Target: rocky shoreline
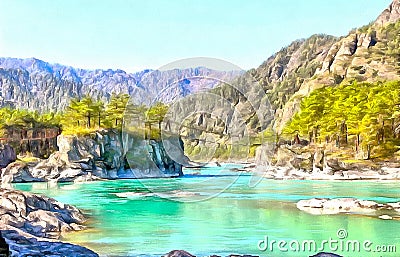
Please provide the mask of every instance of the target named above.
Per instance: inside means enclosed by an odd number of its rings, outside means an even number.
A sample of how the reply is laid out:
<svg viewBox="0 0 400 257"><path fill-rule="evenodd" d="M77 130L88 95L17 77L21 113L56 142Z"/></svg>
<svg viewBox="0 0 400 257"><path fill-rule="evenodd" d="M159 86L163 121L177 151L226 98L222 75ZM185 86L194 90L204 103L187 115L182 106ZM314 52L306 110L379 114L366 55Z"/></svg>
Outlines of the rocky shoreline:
<svg viewBox="0 0 400 257"><path fill-rule="evenodd" d="M272 151L272 150L262 146L257 149L255 160L256 165L247 165L242 171L253 172L260 174L265 178L283 180L343 180L400 180L400 163L398 159L388 160L375 160L353 159L346 157L337 156L323 148L309 147L298 145L282 145Z"/></svg>
<svg viewBox="0 0 400 257"><path fill-rule="evenodd" d="M63 232L75 231L84 229L83 225L86 220L81 211L70 205L59 202L54 199L43 196L15 190L5 189L0 189L0 227L1 235L5 240L9 248L10 256L82 256L97 257L98 255L87 248L72 244L61 242L57 240Z"/></svg>

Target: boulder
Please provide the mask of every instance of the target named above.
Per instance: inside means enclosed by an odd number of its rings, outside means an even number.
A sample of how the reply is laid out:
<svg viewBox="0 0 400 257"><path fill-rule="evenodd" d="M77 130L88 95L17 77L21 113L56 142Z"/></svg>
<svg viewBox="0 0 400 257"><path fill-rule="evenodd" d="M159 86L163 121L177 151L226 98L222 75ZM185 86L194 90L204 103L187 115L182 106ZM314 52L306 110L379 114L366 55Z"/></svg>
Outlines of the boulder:
<svg viewBox="0 0 400 257"><path fill-rule="evenodd" d="M28 164L21 162L15 162L10 164L5 168L1 171L1 179L3 184L12 183L33 182L37 182L44 181L44 179L37 177L36 177L32 175L29 167Z"/></svg>
<svg viewBox="0 0 400 257"><path fill-rule="evenodd" d="M0 256L9 256L7 255L1 255L9 250L11 256L61 256L98 257L98 255L89 249L76 245L60 242L54 239L59 237L61 233L74 230L80 230L84 227L81 225L85 219L80 210L70 205L64 204L53 199L47 197L19 191L6 189L0 189L0 229L1 233L0 240Z"/></svg>
<svg viewBox="0 0 400 257"><path fill-rule="evenodd" d="M49 234L57 235L63 231L74 230L76 224L82 224L85 220L83 214L76 208L70 205L64 204L50 198L44 196L36 195L24 192L6 189L0 189L0 209L3 213L0 217L0 225L5 225L18 228L32 235L41 237L46 236Z"/></svg>
<svg viewBox="0 0 400 257"><path fill-rule="evenodd" d="M299 146L281 146L277 149L276 160L276 164L274 165L281 166L301 170L308 172L313 172L314 154L305 147Z"/></svg>
<svg viewBox="0 0 400 257"><path fill-rule="evenodd" d="M385 220L391 220L394 218L392 216L386 215L380 215L379 218Z"/></svg>
<svg viewBox="0 0 400 257"><path fill-rule="evenodd" d="M319 169L317 170L322 171L324 169L325 153L323 149L319 149L315 152L314 157L313 163L314 167L313 166L314 170Z"/></svg>

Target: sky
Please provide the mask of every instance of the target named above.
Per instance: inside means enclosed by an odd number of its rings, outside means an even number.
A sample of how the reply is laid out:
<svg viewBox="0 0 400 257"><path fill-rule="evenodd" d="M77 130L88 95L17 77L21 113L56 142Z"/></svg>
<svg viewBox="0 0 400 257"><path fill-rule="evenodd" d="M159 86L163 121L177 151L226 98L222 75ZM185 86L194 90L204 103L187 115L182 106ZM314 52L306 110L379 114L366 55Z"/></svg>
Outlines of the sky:
<svg viewBox="0 0 400 257"><path fill-rule="evenodd" d="M390 4L391 0L140 0L0 0L0 57L37 58L52 63L58 63L79 68L94 69L120 69L131 72L149 68L156 69L167 64L184 58L205 57L222 59L244 69L256 68L271 55L296 39L305 38L317 33L321 33L339 36L345 35L353 28L367 24L372 21Z"/></svg>

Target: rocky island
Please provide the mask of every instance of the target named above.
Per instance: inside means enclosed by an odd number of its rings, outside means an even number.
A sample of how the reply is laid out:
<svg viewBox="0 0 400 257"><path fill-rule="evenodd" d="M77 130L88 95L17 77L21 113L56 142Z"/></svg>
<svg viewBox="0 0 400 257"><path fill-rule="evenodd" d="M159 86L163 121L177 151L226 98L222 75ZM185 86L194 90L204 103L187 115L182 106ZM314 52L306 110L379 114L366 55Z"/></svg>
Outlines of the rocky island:
<svg viewBox="0 0 400 257"><path fill-rule="evenodd" d="M43 160L37 159L29 162L19 161L12 163L3 169L1 175L2 183L31 182L38 182L51 181L55 182L88 181L102 179L135 178L151 178L176 177L182 175L182 165L174 161L167 155L162 143L155 140L146 141L139 138L128 137L123 140L121 133L115 130L102 130L85 136L59 135L57 138L57 146L59 150L52 153L48 158ZM0 149L0 154L6 155L14 150L7 144L2 152ZM174 149L183 151L183 145L177 145ZM10 160L16 160L15 153ZM171 140L172 143L177 140Z"/></svg>

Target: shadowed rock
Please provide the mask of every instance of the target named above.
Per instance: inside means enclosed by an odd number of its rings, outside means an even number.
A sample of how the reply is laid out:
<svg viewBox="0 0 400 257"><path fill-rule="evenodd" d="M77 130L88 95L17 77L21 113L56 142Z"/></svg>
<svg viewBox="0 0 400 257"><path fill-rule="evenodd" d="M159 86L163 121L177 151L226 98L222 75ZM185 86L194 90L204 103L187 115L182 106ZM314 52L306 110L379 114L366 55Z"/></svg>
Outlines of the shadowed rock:
<svg viewBox="0 0 400 257"><path fill-rule="evenodd" d="M9 145L4 145L0 144L0 168L4 168L5 167L9 164L15 161L17 156L13 148Z"/></svg>
<svg viewBox="0 0 400 257"><path fill-rule="evenodd" d="M1 231L0 233L0 257L8 257L9 255L9 245L8 245L3 237Z"/></svg>
<svg viewBox="0 0 400 257"><path fill-rule="evenodd" d="M182 250L173 250L171 251L167 254L162 257L195 257L195 256L191 254L186 251Z"/></svg>

